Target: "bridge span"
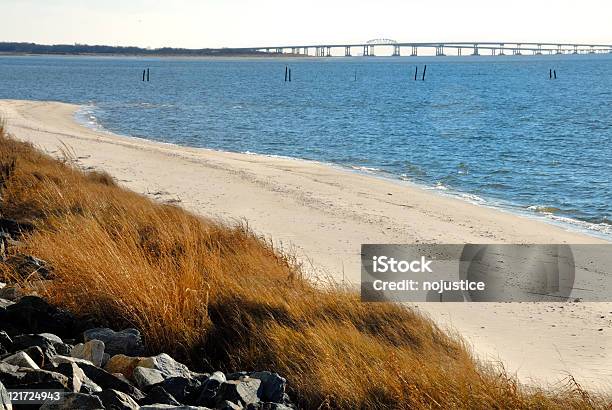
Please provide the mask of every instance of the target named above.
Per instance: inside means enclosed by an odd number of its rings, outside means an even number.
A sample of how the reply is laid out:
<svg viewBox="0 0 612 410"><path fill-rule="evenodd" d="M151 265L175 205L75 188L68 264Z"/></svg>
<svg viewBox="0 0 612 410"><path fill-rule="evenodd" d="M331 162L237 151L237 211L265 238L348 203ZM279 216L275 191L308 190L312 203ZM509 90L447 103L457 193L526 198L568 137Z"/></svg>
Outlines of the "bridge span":
<svg viewBox="0 0 612 410"><path fill-rule="evenodd" d="M418 56L420 50L432 50L436 56L453 55L481 55L485 54L494 55L538 55L587 54L612 53L612 44L557 43L536 42L492 42L488 41L478 42L399 42L389 39L375 39L363 43L288 45L257 47L235 48L226 48L222 50L250 52L261 52L280 55L330 57L334 55L343 55L349 57L354 55L365 56L376 56L376 47L385 47L392 50L391 56L399 56L403 55Z"/></svg>

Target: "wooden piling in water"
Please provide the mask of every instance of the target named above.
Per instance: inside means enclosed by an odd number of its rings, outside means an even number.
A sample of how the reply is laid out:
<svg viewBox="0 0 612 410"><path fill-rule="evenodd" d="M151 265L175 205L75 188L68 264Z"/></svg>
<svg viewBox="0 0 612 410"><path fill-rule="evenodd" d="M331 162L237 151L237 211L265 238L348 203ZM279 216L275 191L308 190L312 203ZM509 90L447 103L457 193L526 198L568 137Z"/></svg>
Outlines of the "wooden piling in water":
<svg viewBox="0 0 612 410"><path fill-rule="evenodd" d="M151 81L150 80L150 70L151 69L147 68L146 73L147 82Z"/></svg>
<svg viewBox="0 0 612 410"><path fill-rule="evenodd" d="M553 74L555 81L557 79L556 70L553 70Z"/></svg>
<svg viewBox="0 0 612 410"><path fill-rule="evenodd" d="M418 71L418 66L415 67L414 81L417 81Z"/></svg>
<svg viewBox="0 0 612 410"><path fill-rule="evenodd" d="M143 82L145 81L146 71L147 70L143 70L142 76L142 80Z"/></svg>
<svg viewBox="0 0 612 410"><path fill-rule="evenodd" d="M289 81L288 80L288 66L286 66L285 73L285 82Z"/></svg>
<svg viewBox="0 0 612 410"><path fill-rule="evenodd" d="M292 80L292 71L290 68L288 71L288 79L290 83Z"/></svg>
<svg viewBox="0 0 612 410"><path fill-rule="evenodd" d="M422 77L422 81L426 81L425 80L427 65L425 65L424 68Z"/></svg>
<svg viewBox="0 0 612 410"><path fill-rule="evenodd" d="M552 75L552 69L549 69L549 79L553 79L552 78L553 73Z"/></svg>

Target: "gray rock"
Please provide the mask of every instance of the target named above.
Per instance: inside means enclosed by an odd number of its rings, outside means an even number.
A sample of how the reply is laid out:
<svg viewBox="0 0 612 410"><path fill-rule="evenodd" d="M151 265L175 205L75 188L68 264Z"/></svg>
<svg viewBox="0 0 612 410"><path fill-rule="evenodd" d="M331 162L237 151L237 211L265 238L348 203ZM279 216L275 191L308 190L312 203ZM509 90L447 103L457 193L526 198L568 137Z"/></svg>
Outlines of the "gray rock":
<svg viewBox="0 0 612 410"><path fill-rule="evenodd" d="M74 410L78 409L97 410L104 410L104 407L99 397L92 395L77 393L67 393L60 402L47 402L40 407L40 410Z"/></svg>
<svg viewBox="0 0 612 410"><path fill-rule="evenodd" d="M260 403L256 403L248 405L245 409L248 410L294 410L296 409L292 405L288 405L279 403L261 402Z"/></svg>
<svg viewBox="0 0 612 410"><path fill-rule="evenodd" d="M93 365L92 363L84 359L80 359L68 356L58 355L54 355L50 360L51 364L56 366L62 363L71 363L82 364Z"/></svg>
<svg viewBox="0 0 612 410"><path fill-rule="evenodd" d="M81 343L73 347L70 352L70 356L81 359L87 360L95 365L95 366L102 367L105 351L105 345L103 341L97 340L91 340L85 343Z"/></svg>
<svg viewBox="0 0 612 410"><path fill-rule="evenodd" d="M3 359L2 361L9 364L23 368L32 369L36 370L40 368L30 357L26 352L21 351L10 356Z"/></svg>
<svg viewBox="0 0 612 410"><path fill-rule="evenodd" d="M40 369L30 370L32 369L24 369L25 376L22 380L22 384L20 385L11 386L11 388L20 389L38 389L61 390L70 390L70 383L67 377L59 373Z"/></svg>
<svg viewBox="0 0 612 410"><path fill-rule="evenodd" d="M99 340L104 342L106 352L111 356L122 354L129 356L141 356L144 352L144 347L141 336L139 331L135 329L127 329L117 332L107 328L96 328L84 331L84 338L85 342L92 340Z"/></svg>
<svg viewBox="0 0 612 410"><path fill-rule="evenodd" d="M222 383L226 382L226 378L223 372L214 372L203 384L201 392L198 399L197 398L196 404L200 405L209 406L214 406L216 397L220 387Z"/></svg>
<svg viewBox="0 0 612 410"><path fill-rule="evenodd" d="M178 362L167 354L163 353L156 356L145 358L139 361L138 366L157 370L161 372L165 378L172 377L183 377L190 378L192 373L185 365Z"/></svg>
<svg viewBox="0 0 612 410"><path fill-rule="evenodd" d="M286 379L275 373L265 371L263 372L253 372L249 374L251 378L262 380L261 381L260 399L265 402L282 403L285 397L286 383Z"/></svg>
<svg viewBox="0 0 612 410"><path fill-rule="evenodd" d="M252 378L246 378L242 380L232 380L222 383L219 388L216 398L217 404L221 403L226 400L241 405L246 405L259 402L258 392L262 384L261 380Z"/></svg>
<svg viewBox="0 0 612 410"><path fill-rule="evenodd" d="M0 383L0 410L12 410L12 405L10 400L9 399L7 391L1 381Z"/></svg>
<svg viewBox="0 0 612 410"><path fill-rule="evenodd" d="M69 389L73 392L77 393L81 392L83 382L86 378L86 376L82 369L79 368L77 364L73 363L63 363L58 365L55 371L62 374L68 378L69 385Z"/></svg>
<svg viewBox="0 0 612 410"><path fill-rule="evenodd" d="M75 317L68 312L57 308L51 305L43 299L35 296L24 296L16 303L6 308L6 313L3 318L7 326L11 326L23 332L39 333L48 332L64 337L69 337L77 331L79 325Z"/></svg>
<svg viewBox="0 0 612 410"><path fill-rule="evenodd" d="M156 385L161 387L174 397L181 403L195 403L202 387L202 382L195 378L171 377Z"/></svg>
<svg viewBox="0 0 612 410"><path fill-rule="evenodd" d="M22 384L25 377L25 371L20 370L18 366L17 366L2 362L0 362L0 380L8 387L20 384Z"/></svg>
<svg viewBox="0 0 612 410"><path fill-rule="evenodd" d="M155 386L150 390L145 398L139 401L139 404L143 405L162 404L177 406L182 405L179 401L161 387Z"/></svg>
<svg viewBox="0 0 612 410"><path fill-rule="evenodd" d="M87 377L103 389L113 389L129 395L137 401L142 399L146 396L141 391L131 384L102 369L90 364L79 363L78 366L83 370Z"/></svg>
<svg viewBox="0 0 612 410"><path fill-rule="evenodd" d="M15 302L16 301L20 298L24 296L24 294L20 287L16 286L6 286L2 288L0 288L0 298L4 300L7 300L11 302ZM6 307L10 306L9 304L8 306L4 306Z"/></svg>
<svg viewBox="0 0 612 410"><path fill-rule="evenodd" d="M33 346L21 351L27 354L37 365L39 368L43 368L48 361L49 359L44 353L40 347L37 346Z"/></svg>
<svg viewBox="0 0 612 410"><path fill-rule="evenodd" d="M63 343L62 339L55 335L50 333L43 333L39 334L25 334L13 337L13 346L15 350L21 350L26 349L32 346L37 346L41 348L46 355L51 356L58 354L61 355L68 355L70 351L71 347Z"/></svg>
<svg viewBox="0 0 612 410"><path fill-rule="evenodd" d="M128 395L124 393L110 389L112 390L107 390L94 394L99 397L103 404L106 409L119 410L137 410L141 407Z"/></svg>
<svg viewBox="0 0 612 410"><path fill-rule="evenodd" d="M14 304L16 302L14 302L10 300L0 298L0 308L5 308Z"/></svg>
<svg viewBox="0 0 612 410"><path fill-rule="evenodd" d="M145 390L150 386L164 381L164 377L162 373L158 370L146 368L138 366L134 369L132 377L136 384L140 389Z"/></svg>
<svg viewBox="0 0 612 410"><path fill-rule="evenodd" d="M243 406L226 400L222 403L219 404L216 408L220 410L243 410Z"/></svg>
<svg viewBox="0 0 612 410"><path fill-rule="evenodd" d="M8 352L13 350L13 342L9 335L5 332L4 331L0 331L0 353L2 349L4 349Z"/></svg>
<svg viewBox="0 0 612 410"><path fill-rule="evenodd" d="M139 407L142 410L211 410L210 408L193 406L181 405L175 406L177 405L157 404L147 405Z"/></svg>

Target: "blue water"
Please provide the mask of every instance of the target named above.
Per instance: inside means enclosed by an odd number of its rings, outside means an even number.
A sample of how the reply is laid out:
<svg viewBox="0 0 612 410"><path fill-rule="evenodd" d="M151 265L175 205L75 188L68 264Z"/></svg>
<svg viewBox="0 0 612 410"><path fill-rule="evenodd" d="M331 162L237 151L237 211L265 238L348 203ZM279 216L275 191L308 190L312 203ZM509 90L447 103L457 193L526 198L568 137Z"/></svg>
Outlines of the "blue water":
<svg viewBox="0 0 612 410"><path fill-rule="evenodd" d="M333 163L380 175L416 182L481 203L546 217L612 236L612 55L575 56L368 58L207 60L65 57L0 57L0 98L55 100L89 105L88 117L96 124L117 133L192 146L304 158ZM413 81L415 66L419 65L419 79L424 64L428 64L426 81ZM141 82L142 68L151 67L151 83ZM292 83L283 82L286 64L292 68ZM550 68L556 69L558 80L548 80Z"/></svg>

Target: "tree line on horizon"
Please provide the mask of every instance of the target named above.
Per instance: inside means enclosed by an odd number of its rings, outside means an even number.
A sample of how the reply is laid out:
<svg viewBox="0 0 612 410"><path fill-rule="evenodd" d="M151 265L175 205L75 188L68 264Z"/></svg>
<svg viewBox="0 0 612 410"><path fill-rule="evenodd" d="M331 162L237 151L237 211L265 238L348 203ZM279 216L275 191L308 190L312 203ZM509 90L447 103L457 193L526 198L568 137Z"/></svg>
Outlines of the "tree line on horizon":
<svg viewBox="0 0 612 410"><path fill-rule="evenodd" d="M160 55L175 56L200 56L223 55L265 54L260 52L254 51L247 52L243 50L225 49L191 49L166 47L154 49L143 48L132 46L118 46L96 45L77 44L71 45L64 44L52 45L45 45L33 43L5 42L0 42L0 53L31 54L46 54L69 55L93 54L110 55L116 54L125 55L145 55L156 56Z"/></svg>

